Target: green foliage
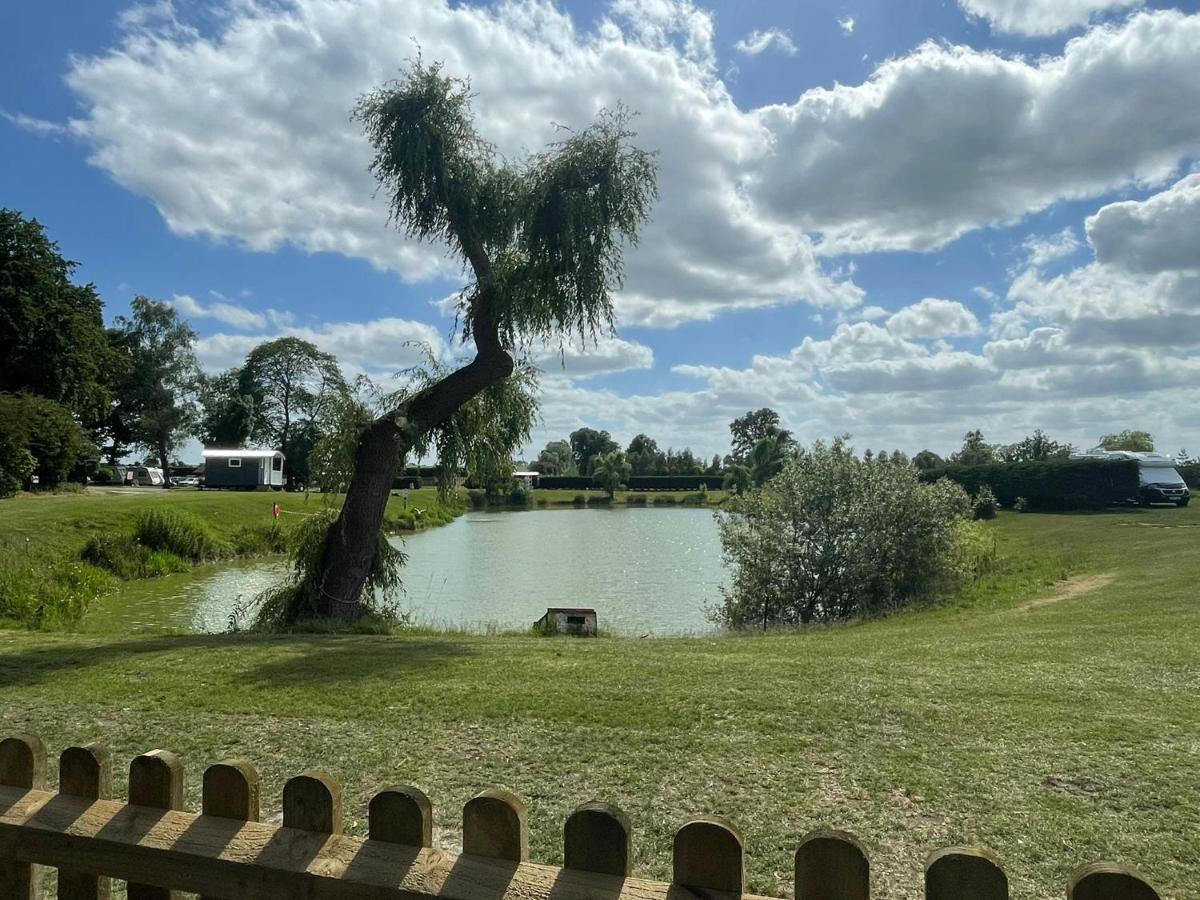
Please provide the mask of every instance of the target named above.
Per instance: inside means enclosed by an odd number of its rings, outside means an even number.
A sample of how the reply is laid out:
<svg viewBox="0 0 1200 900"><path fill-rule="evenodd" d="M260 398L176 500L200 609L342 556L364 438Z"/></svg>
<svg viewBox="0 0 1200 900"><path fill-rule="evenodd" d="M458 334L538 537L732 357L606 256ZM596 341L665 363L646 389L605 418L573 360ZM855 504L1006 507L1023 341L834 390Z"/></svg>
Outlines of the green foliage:
<svg viewBox="0 0 1200 900"><path fill-rule="evenodd" d="M1029 509L1050 510L1099 509L1137 497L1139 490L1137 462L1130 460L1050 460L1042 462L980 465L952 465L920 472L922 479L930 482L945 478L956 482L974 496L987 485L1003 506L1012 506L1018 497L1024 497Z"/></svg>
<svg viewBox="0 0 1200 900"><path fill-rule="evenodd" d="M1029 511L1029 502L1025 497L1019 496L1013 501L1012 508L1014 512L1023 513Z"/></svg>
<svg viewBox="0 0 1200 900"><path fill-rule="evenodd" d="M579 474L570 445L565 441L549 441L532 466L539 472L551 476L574 476Z"/></svg>
<svg viewBox="0 0 1200 900"><path fill-rule="evenodd" d="M355 112L376 152L371 171L389 196L392 218L414 239L444 241L488 283L478 283L462 292L465 333L472 334L476 293L487 289L500 334L509 348L520 340L559 337L565 334L593 335L612 326L611 292L620 286L623 245L634 243L656 195L653 155L632 146L626 111L602 111L592 125L518 164L499 160L494 147L476 132L470 107L471 92L467 82L444 75L440 64L427 65L419 58L397 80L359 98Z"/></svg>
<svg viewBox="0 0 1200 900"><path fill-rule="evenodd" d="M253 408L250 433L254 440L285 453L284 470L289 482L307 483L308 456L326 432L328 421L347 418L346 405L355 403L334 357L320 350L312 343L296 337L289 336L262 343L251 350L239 372L237 394Z"/></svg>
<svg viewBox="0 0 1200 900"><path fill-rule="evenodd" d="M134 521L133 537L141 545L152 550L164 551L194 563L209 562L229 557L233 554L233 549L229 542L220 537L208 522L185 511L167 508L157 507L141 511Z"/></svg>
<svg viewBox="0 0 1200 900"><path fill-rule="evenodd" d="M240 368L233 368L214 375L201 374L198 381L198 399L200 411L195 424L195 435L206 447L229 448L244 447L252 432L255 422L255 399L253 393L244 393Z"/></svg>
<svg viewBox="0 0 1200 900"><path fill-rule="evenodd" d="M586 426L570 433L569 442L578 473L585 478L592 476L598 458L606 454L619 450L619 446L607 431L599 431Z"/></svg>
<svg viewBox="0 0 1200 900"><path fill-rule="evenodd" d="M150 548L131 535L115 534L92 535L81 553L81 560L102 569L123 580L153 577L185 571L191 567L191 563L170 551Z"/></svg>
<svg viewBox="0 0 1200 900"><path fill-rule="evenodd" d="M336 517L334 510L326 509L307 517L295 528L289 531L290 571L281 582L258 595L252 603L255 614L255 628L267 631L292 630L319 630L321 625L317 610L322 610L320 578L327 534ZM376 548L364 588L363 601L368 609L367 621L397 622L399 617L395 607L395 600L402 586L400 573L407 554L390 544L382 529L376 537Z"/></svg>
<svg viewBox="0 0 1200 900"><path fill-rule="evenodd" d="M749 465L749 458L754 448L762 441L769 438L782 448L788 449L795 444L791 433L781 427L779 414L771 408L764 407L747 413L733 420L730 425L731 439L731 454L730 458L733 463Z"/></svg>
<svg viewBox="0 0 1200 900"><path fill-rule="evenodd" d="M876 614L933 598L956 584L960 527L970 516L971 500L961 488L949 483L921 484L913 467L864 463L839 438L830 445L819 442L801 451L766 485L737 498L718 517L723 551L732 575L722 606L712 611L714 619L735 628L809 624Z"/></svg>
<svg viewBox="0 0 1200 900"><path fill-rule="evenodd" d="M1189 488L1195 490L1200 488L1200 463L1189 463L1175 467L1182 477Z"/></svg>
<svg viewBox="0 0 1200 900"><path fill-rule="evenodd" d="M1071 444L1057 442L1048 437L1040 427L1019 442L997 447L995 453L997 460L1004 463L1031 462L1069 458L1074 449Z"/></svg>
<svg viewBox="0 0 1200 900"><path fill-rule="evenodd" d="M24 488L35 470L37 462L25 445L12 420L0 420L0 499L11 497Z"/></svg>
<svg viewBox="0 0 1200 900"><path fill-rule="evenodd" d="M734 463L728 466L723 481L723 488L737 495L742 495L754 486L754 481L749 466Z"/></svg>
<svg viewBox="0 0 1200 900"><path fill-rule="evenodd" d="M370 399L374 392L374 387L364 375L355 380L354 388L332 394L326 403L323 427L308 456L306 468L310 483L317 485L324 491L343 492L349 484L353 475L357 443L360 433L375 418Z"/></svg>
<svg viewBox="0 0 1200 900"><path fill-rule="evenodd" d="M1125 430L1117 434L1104 435L1100 438L1099 447L1105 450L1116 451L1153 452L1155 448L1154 440L1151 434L1145 431L1133 430Z"/></svg>
<svg viewBox="0 0 1200 900"><path fill-rule="evenodd" d="M126 362L126 371L119 383L119 416L133 443L156 455L164 467L173 450L181 444L193 427L196 410L194 398L199 378L199 366L194 353L196 334L170 304L139 296L131 302L131 317L117 317L113 340Z"/></svg>
<svg viewBox="0 0 1200 900"><path fill-rule="evenodd" d="M996 518L1000 505L990 486L984 484L977 492L973 498L973 516L975 520L990 520Z"/></svg>
<svg viewBox="0 0 1200 900"><path fill-rule="evenodd" d="M629 480L631 473L631 467L624 454L619 450L615 450L597 457L593 473L593 481L595 485L606 492L609 500L613 498L616 492L623 484Z"/></svg>
<svg viewBox="0 0 1200 900"><path fill-rule="evenodd" d="M121 364L111 354L103 325L101 301L93 285L78 286L70 281L77 264L65 259L37 220L26 219L14 210L0 209L0 392L31 392L63 405L88 425L101 421L109 401L109 376Z"/></svg>
<svg viewBox="0 0 1200 900"><path fill-rule="evenodd" d="M763 486L782 471L790 444L790 440L783 431L767 435L757 442L751 451L747 461L751 481L755 487Z"/></svg>
<svg viewBox="0 0 1200 900"><path fill-rule="evenodd" d="M921 451L914 456L912 460L913 465L919 470L924 470L941 467L946 464L943 458L934 452L926 449Z"/></svg>
<svg viewBox="0 0 1200 900"><path fill-rule="evenodd" d="M976 429L967 433L964 437L962 448L951 456L950 460L952 464L964 466L973 466L988 465L996 462L996 450L994 446L986 442L981 431Z"/></svg>
<svg viewBox="0 0 1200 900"><path fill-rule="evenodd" d="M54 488L66 480L82 459L90 458L95 450L69 410L54 401L30 394L0 394L0 451L5 447L10 448L0 460L0 469L19 474L27 468L29 455L35 460L33 472L38 476L41 488Z"/></svg>
<svg viewBox="0 0 1200 900"><path fill-rule="evenodd" d="M106 573L79 560L48 558L29 545L22 547L6 539L0 539L0 622L11 622L27 628L53 630L72 626L78 623L91 603L110 590L112 581Z"/></svg>

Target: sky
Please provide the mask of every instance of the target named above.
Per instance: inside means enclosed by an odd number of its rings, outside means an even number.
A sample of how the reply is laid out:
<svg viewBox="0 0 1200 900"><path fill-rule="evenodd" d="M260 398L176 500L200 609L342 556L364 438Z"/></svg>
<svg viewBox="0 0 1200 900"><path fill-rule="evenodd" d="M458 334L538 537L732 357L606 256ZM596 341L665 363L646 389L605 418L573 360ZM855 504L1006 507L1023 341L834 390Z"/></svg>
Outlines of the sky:
<svg viewBox="0 0 1200 900"><path fill-rule="evenodd" d="M198 331L197 355L209 371L237 365L257 342L298 334L337 356L346 372L386 380L418 359L420 343L448 362L470 352L456 336L452 300L466 276L442 246L412 242L390 225L368 168L372 150L350 115L357 97L394 77L417 53L472 81L477 128L513 162L620 103L636 112L637 145L657 152L659 197L639 244L626 252L626 282L615 298L618 334L534 355L542 370L541 419L527 452L584 425L608 430L624 444L637 432L705 456L728 452L730 419L768 405L803 442L849 432L857 448L951 451L976 427L991 441L1014 441L1037 428L1084 448L1125 427L1152 431L1162 451L1200 447L1200 3L1123 0L577 0L155 0L59 0L5 5L0 23L0 204L37 218L101 293L111 320L138 294L171 301Z"/></svg>

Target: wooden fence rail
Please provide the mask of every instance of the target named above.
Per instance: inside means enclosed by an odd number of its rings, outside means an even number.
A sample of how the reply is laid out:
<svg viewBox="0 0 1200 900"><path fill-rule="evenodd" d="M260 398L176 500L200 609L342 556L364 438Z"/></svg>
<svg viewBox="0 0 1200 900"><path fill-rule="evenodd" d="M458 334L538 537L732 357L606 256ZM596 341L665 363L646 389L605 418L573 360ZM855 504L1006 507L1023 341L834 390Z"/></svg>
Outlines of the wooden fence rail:
<svg viewBox="0 0 1200 900"><path fill-rule="evenodd" d="M717 818L697 818L682 825L674 839L672 883L631 878L631 829L627 817L613 806L591 801L577 808L565 821L563 868L529 863L526 806L502 787L484 790L464 805L462 855L431 848L431 803L419 789L404 784L387 788L370 799L366 840L343 835L341 787L326 773L308 770L284 784L282 827L258 822L260 785L252 765L240 760L218 763L204 772L200 814L182 810L184 771L179 758L166 751L151 751L130 763L128 804L112 799L110 756L98 745L67 748L60 757L58 793L45 790L46 752L37 737L17 736L0 741L0 900L33 900L41 895L39 866L57 867L59 900L106 900L113 878L126 880L130 900L168 900L177 891L194 891L208 900L272 900L290 898L360 900L729 900L744 894L744 846L737 828ZM803 837L795 856L795 900L869 900L870 864L862 844L846 832L820 830ZM933 854L925 867L925 900L1006 900L1010 892L1001 864L985 850L952 847ZM1068 900L1158 900L1158 894L1136 873L1108 862L1078 868L1066 889Z"/></svg>

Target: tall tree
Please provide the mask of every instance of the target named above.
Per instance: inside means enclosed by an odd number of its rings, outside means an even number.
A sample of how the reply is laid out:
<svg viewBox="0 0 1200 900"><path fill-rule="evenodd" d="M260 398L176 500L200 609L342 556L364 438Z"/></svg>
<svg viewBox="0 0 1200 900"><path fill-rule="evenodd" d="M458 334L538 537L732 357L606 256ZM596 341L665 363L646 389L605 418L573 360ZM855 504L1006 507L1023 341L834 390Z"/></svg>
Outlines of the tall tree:
<svg viewBox="0 0 1200 900"><path fill-rule="evenodd" d="M595 461L593 480L595 485L605 491L610 499L614 498L615 493L623 484L627 483L632 473L632 469L624 454L618 449L600 455Z"/></svg>
<svg viewBox="0 0 1200 900"><path fill-rule="evenodd" d="M253 415L251 433L253 438L285 453L284 473L290 487L295 487L298 471L306 468L306 458L313 445L311 424L297 430L298 425L317 421L330 412L333 399L345 395L347 388L335 358L309 342L292 336L261 343L248 354L239 376L239 395L253 399Z"/></svg>
<svg viewBox="0 0 1200 900"><path fill-rule="evenodd" d="M26 219L14 210L0 208L0 392L31 392L62 404L90 428L104 419L109 398L108 382L113 363L102 317L102 303L93 285L75 285L70 279L78 264L62 257L57 243L50 240L38 220Z"/></svg>
<svg viewBox="0 0 1200 900"><path fill-rule="evenodd" d="M781 427L779 414L771 408L764 407L757 410L750 411L732 421L730 425L731 439L731 461L745 465L752 450L763 438L776 437L782 445L790 445L794 443L791 433Z"/></svg>
<svg viewBox="0 0 1200 900"><path fill-rule="evenodd" d="M251 435L255 422L255 403L253 394L243 392L241 369L232 368L214 375L201 374L198 383L199 413L196 423L195 436L206 446L226 448L241 448Z"/></svg>
<svg viewBox="0 0 1200 900"><path fill-rule="evenodd" d="M1004 463L1043 461L1053 459L1063 459L1069 457L1074 449L1071 444L1058 442L1051 439L1042 429L1038 428L1030 435L1015 443L996 448L996 456Z"/></svg>
<svg viewBox="0 0 1200 900"><path fill-rule="evenodd" d="M1155 447L1152 435L1146 431L1130 430L1125 430L1117 434L1104 435L1100 440L1099 445L1103 449L1112 451L1121 450L1139 452L1153 452Z"/></svg>
<svg viewBox="0 0 1200 900"><path fill-rule="evenodd" d="M651 475L655 474L662 463L663 455L659 449L656 441L643 433L635 436L630 442L626 451L626 458L632 468L632 474L638 476Z"/></svg>
<svg viewBox="0 0 1200 900"><path fill-rule="evenodd" d="M964 437L962 448L951 456L951 462L963 465L983 465L995 462L996 456L994 447L986 442L982 433L978 428L967 433Z"/></svg>
<svg viewBox="0 0 1200 900"><path fill-rule="evenodd" d="M130 317L118 317L116 324L120 336L118 346L126 357L127 374L119 389L119 409L134 443L157 456L165 476L169 475L170 455L182 442L191 429L195 410L194 397L200 370L194 353L195 333L171 305L138 295L132 302ZM169 478L164 476L164 487L170 487Z"/></svg>
<svg viewBox="0 0 1200 900"><path fill-rule="evenodd" d="M925 449L916 454L913 458L913 464L919 470L927 470L940 467L945 464L945 460L939 455L931 450Z"/></svg>
<svg viewBox="0 0 1200 900"><path fill-rule="evenodd" d="M379 548L378 536L396 467L408 452L442 430L470 400L488 392L496 394L517 369L512 353L526 340L585 337L613 327L612 292L621 284L623 245L634 242L656 192L653 156L631 145L625 113L602 113L593 125L519 164L503 161L475 129L470 109L470 85L418 60L396 81L361 98L355 112L376 151L371 168L391 204L392 217L414 239L443 241L468 268L472 279L459 296L463 339L474 343L475 354L471 361L428 382L362 431L356 451L354 475L338 517L329 528L315 559L316 570L305 582L310 602L296 606L319 615L353 620L365 611L360 599Z"/></svg>
<svg viewBox="0 0 1200 900"><path fill-rule="evenodd" d="M560 440L548 442L532 465L541 473L552 476L566 476L579 474L570 445L565 441Z"/></svg>
<svg viewBox="0 0 1200 900"><path fill-rule="evenodd" d="M569 442L579 474L583 476L589 476L593 473L596 459L601 456L619 449L619 445L613 440L608 431L600 431L587 427L583 427L569 434Z"/></svg>

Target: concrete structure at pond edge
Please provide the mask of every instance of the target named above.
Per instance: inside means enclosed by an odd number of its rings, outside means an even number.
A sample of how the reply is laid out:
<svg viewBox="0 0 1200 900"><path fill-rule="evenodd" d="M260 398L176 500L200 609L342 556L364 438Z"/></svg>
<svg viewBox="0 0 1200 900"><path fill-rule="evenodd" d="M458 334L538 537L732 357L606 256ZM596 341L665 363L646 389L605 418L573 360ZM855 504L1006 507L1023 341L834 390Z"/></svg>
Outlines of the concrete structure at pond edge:
<svg viewBox="0 0 1200 900"><path fill-rule="evenodd" d="M284 454L279 451L264 449L205 449L202 453L204 472L203 486L207 488L231 488L247 490L274 488L281 488L284 483L283 470Z"/></svg>
<svg viewBox="0 0 1200 900"><path fill-rule="evenodd" d="M590 608L548 608L544 616L534 623L535 628L546 633L572 634L576 636L593 637L597 636L597 616L595 610Z"/></svg>

